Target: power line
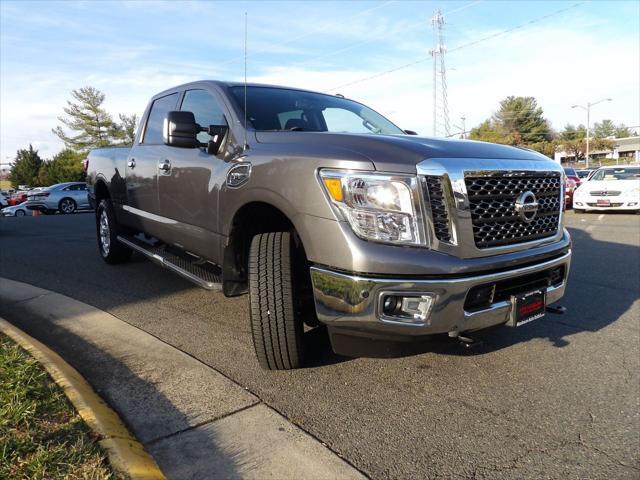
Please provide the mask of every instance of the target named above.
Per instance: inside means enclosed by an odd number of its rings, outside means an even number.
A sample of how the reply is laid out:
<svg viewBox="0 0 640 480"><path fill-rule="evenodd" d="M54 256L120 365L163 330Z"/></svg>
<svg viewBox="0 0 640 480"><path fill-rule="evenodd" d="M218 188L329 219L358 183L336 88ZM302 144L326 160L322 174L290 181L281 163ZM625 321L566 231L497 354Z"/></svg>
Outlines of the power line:
<svg viewBox="0 0 640 480"><path fill-rule="evenodd" d="M540 17L535 18L526 22L502 31L489 35L468 43L459 46L449 50L450 53L475 45L479 43L505 35L560 14L584 4L585 2L580 2ZM408 63L350 82L328 89L328 91L333 91L344 88L367 81L411 67L429 60L431 56L424 57Z"/></svg>
<svg viewBox="0 0 640 480"><path fill-rule="evenodd" d="M291 63L290 65L297 66L306 65L316 60L331 57L371 43L377 42L385 38L396 35L400 33L405 33L410 30L424 25L424 21L422 20L418 22L412 23L403 27L401 32L388 32L385 34L378 35L374 38L355 43L327 53L305 60ZM443 13L443 15L450 15L459 12L476 5L482 2L484 0L477 0L475 1L453 10Z"/></svg>

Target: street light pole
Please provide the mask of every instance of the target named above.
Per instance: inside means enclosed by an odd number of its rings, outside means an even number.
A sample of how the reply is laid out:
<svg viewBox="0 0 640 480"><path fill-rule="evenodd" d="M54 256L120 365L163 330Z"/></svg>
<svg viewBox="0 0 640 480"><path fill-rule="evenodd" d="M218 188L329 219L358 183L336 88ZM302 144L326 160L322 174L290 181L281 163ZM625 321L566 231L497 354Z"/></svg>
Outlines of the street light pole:
<svg viewBox="0 0 640 480"><path fill-rule="evenodd" d="M607 98L592 102L587 102L586 106L580 105L573 105L572 108L581 108L587 112L587 131L585 159L585 168L589 168L589 158L590 136L590 111L591 107L602 102L607 101L612 101L612 98Z"/></svg>

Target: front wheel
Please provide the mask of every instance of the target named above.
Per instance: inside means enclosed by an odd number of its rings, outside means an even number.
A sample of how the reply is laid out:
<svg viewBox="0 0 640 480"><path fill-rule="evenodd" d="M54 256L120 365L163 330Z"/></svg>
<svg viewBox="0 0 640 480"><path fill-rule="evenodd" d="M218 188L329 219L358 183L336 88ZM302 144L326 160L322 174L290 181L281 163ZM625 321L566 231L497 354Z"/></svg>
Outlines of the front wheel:
<svg viewBox="0 0 640 480"><path fill-rule="evenodd" d="M25 216L25 212L22 210L18 210L15 212L15 216L17 217L21 217Z"/></svg>
<svg viewBox="0 0 640 480"><path fill-rule="evenodd" d="M116 264L126 262L131 256L132 250L121 243L117 239L119 227L117 223L111 202L105 198L100 203L96 212L96 222L99 252L104 261L109 264Z"/></svg>
<svg viewBox="0 0 640 480"><path fill-rule="evenodd" d="M574 207L574 213L577 214L584 214L585 212L585 210L583 209L575 209Z"/></svg>
<svg viewBox="0 0 640 480"><path fill-rule="evenodd" d="M262 368L272 370L286 370L301 367L303 352L302 322L296 315L294 305L293 274L294 249L290 232L269 232L254 236L250 247L249 260L249 288L251 329L256 356Z"/></svg>

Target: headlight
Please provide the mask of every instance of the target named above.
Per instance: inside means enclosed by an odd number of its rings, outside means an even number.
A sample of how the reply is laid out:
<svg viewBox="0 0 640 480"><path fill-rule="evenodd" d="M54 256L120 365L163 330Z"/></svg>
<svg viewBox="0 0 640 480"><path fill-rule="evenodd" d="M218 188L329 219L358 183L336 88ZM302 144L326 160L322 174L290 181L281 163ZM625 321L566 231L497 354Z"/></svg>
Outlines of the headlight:
<svg viewBox="0 0 640 480"><path fill-rule="evenodd" d="M320 179L330 199L348 221L356 235L367 240L399 244L425 246L426 242L425 230L421 215L419 187L417 176L342 171L336 170L320 170Z"/></svg>

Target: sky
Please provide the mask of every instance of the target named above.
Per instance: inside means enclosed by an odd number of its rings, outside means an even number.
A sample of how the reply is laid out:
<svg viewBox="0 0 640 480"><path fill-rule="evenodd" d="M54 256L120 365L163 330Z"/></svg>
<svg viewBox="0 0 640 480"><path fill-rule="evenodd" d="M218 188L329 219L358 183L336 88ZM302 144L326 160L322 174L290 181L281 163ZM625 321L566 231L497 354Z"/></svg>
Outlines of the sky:
<svg viewBox="0 0 640 480"><path fill-rule="evenodd" d="M73 89L91 84L106 94L105 108L117 119L118 114L141 114L149 98L157 92L184 82L203 79L243 80L244 18L247 13L248 80L341 94L367 104L402 127L430 136L433 132L433 62L428 52L435 45L431 19L436 8L444 12L445 59L451 134L461 130L463 116L467 130L491 116L502 99L509 95L534 96L556 131L568 123L586 123L586 112L570 106L611 97L612 101L592 107L591 123L607 118L631 126L640 126L640 2L636 1L425 1L260 2L122 1L0 1L0 164L13 160L16 150L32 144L48 159L64 147L52 132Z"/></svg>

